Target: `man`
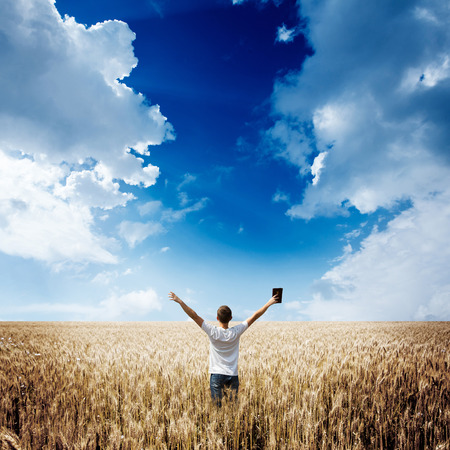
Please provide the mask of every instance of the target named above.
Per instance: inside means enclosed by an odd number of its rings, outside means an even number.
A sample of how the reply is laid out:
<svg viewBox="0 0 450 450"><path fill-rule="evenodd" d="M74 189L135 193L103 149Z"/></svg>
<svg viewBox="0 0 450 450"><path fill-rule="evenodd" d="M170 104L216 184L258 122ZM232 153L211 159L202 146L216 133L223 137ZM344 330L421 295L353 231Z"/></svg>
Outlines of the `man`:
<svg viewBox="0 0 450 450"><path fill-rule="evenodd" d="M214 326L207 323L192 309L188 306L177 296L173 292L169 292L169 298L179 304L187 315L209 336L210 342L210 351L209 366L211 397L220 407L224 388L229 386L237 396L239 384L238 373L239 339L242 333L267 311L270 306L278 302L278 295L273 296L268 302L245 321L229 329L229 323L232 318L232 314L231 309L227 306L221 306L217 312L217 319L220 326Z"/></svg>

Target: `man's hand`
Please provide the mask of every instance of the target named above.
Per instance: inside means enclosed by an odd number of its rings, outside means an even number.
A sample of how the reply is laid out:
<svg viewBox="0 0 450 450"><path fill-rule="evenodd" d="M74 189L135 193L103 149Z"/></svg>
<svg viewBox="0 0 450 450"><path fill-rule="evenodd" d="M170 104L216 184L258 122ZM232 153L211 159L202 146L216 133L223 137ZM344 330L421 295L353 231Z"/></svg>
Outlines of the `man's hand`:
<svg viewBox="0 0 450 450"><path fill-rule="evenodd" d="M271 305L279 303L279 294L274 294L276 295L272 296L268 303L270 307Z"/></svg>
<svg viewBox="0 0 450 450"><path fill-rule="evenodd" d="M177 302L175 303L180 303L181 300L177 295L172 292L171 291L168 295L170 300Z"/></svg>
<svg viewBox="0 0 450 450"><path fill-rule="evenodd" d="M170 300L174 301L180 305L184 311L198 326L202 327L203 321L203 319L199 316L198 316L196 312L184 303L177 295L172 292L171 291L168 295Z"/></svg>

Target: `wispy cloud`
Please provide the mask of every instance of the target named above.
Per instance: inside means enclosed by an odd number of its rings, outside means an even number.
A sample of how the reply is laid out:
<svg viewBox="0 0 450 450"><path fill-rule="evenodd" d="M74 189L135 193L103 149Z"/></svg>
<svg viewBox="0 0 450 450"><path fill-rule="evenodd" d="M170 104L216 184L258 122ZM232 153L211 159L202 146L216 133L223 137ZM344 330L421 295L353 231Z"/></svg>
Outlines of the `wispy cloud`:
<svg viewBox="0 0 450 450"><path fill-rule="evenodd" d="M45 315L51 313L64 320L87 320L91 321L128 320L140 320L153 312L162 310L162 303L158 295L152 288L143 290L133 291L121 294L113 293L100 302L95 304L71 303L47 303L31 304L24 306L16 306L12 305L7 308L8 314L14 313L15 315L36 313Z"/></svg>
<svg viewBox="0 0 450 450"><path fill-rule="evenodd" d="M143 223L141 222L124 221L120 223L118 230L120 237L122 237L128 244L132 249L137 244L142 242L150 236L153 236L165 233L167 231L165 227L161 223L152 221Z"/></svg>
<svg viewBox="0 0 450 450"><path fill-rule="evenodd" d="M180 209L176 209L168 208L163 212L162 216L162 220L168 222L177 222L183 220L187 214L194 212L199 211L205 208L209 200L206 196L191 205Z"/></svg>
<svg viewBox="0 0 450 450"><path fill-rule="evenodd" d="M138 209L141 216L155 215L160 212L163 208L163 205L161 201L157 200L156 201L152 201L141 204L138 205Z"/></svg>
<svg viewBox="0 0 450 450"><path fill-rule="evenodd" d="M179 185L178 185L177 189L180 190L184 189L186 185L190 184L196 181L198 177L189 173L185 173L187 174L184 174L183 179Z"/></svg>
<svg viewBox="0 0 450 450"><path fill-rule="evenodd" d="M278 189L274 195L273 194L272 200L273 202L278 203L285 203L290 204L290 197L288 193L283 192L279 190Z"/></svg>
<svg viewBox="0 0 450 450"><path fill-rule="evenodd" d="M288 43L293 41L295 37L296 37L298 33L297 28L292 28L288 29L284 23L282 26L278 27L277 31L276 42Z"/></svg>
<svg viewBox="0 0 450 450"><path fill-rule="evenodd" d="M161 201L152 201L144 204L138 208L142 216L149 215L153 216L153 220L145 222L131 221L123 221L119 224L118 231L119 236L126 241L129 246L133 248L138 244L142 242L150 236L154 236L166 233L170 227L171 224L185 220L186 216L191 213L199 211L205 208L209 200L206 196L202 199L192 202L187 195L182 197L181 203L184 207L177 209L169 208L165 208Z"/></svg>

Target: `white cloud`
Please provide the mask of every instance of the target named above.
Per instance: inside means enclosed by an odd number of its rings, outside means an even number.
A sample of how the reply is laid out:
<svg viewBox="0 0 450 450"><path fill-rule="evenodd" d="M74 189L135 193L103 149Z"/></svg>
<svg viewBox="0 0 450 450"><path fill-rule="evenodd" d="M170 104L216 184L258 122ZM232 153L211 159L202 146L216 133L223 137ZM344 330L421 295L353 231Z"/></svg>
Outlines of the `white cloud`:
<svg viewBox="0 0 450 450"><path fill-rule="evenodd" d="M277 32L276 42L280 42L287 43L292 42L297 34L297 32L296 28L293 28L289 29L283 24L282 26L278 27Z"/></svg>
<svg viewBox="0 0 450 450"><path fill-rule="evenodd" d="M324 167L324 161L328 153L329 152L322 152L315 158L313 163L311 167L311 173L313 176L312 184L314 185L317 184L320 178L320 173Z"/></svg>
<svg viewBox="0 0 450 450"><path fill-rule="evenodd" d="M302 302L298 301L293 301L289 302L285 302L284 304L284 308L288 310L292 310L299 311L303 306Z"/></svg>
<svg viewBox="0 0 450 450"><path fill-rule="evenodd" d="M0 144L4 149L18 148L29 154L46 154L50 161L58 163L62 160L69 162L90 158L100 161L112 172L112 178L128 179L133 182L133 177L142 170L141 163L126 151L131 147L140 150L147 145L159 144L171 134L171 128L161 114L157 105L146 106L144 96L136 94L122 82L116 81L125 78L137 64L132 45L135 36L125 23L118 21L107 21L87 28L68 17L62 19L51 1L47 0L20 1L6 0L2 2L1 29L6 36L0 50L2 77L2 101L0 107Z"/></svg>
<svg viewBox="0 0 450 450"><path fill-rule="evenodd" d="M104 285L109 285L119 277L119 273L116 271L103 271L99 273L92 279L93 284L94 283Z"/></svg>
<svg viewBox="0 0 450 450"><path fill-rule="evenodd" d="M118 228L119 236L124 239L131 248L142 242L148 237L166 233L169 225L184 220L188 214L199 211L206 207L209 199L205 197L189 205L179 209L168 208L164 208L162 202L158 201L154 201L148 202L138 207L141 216L152 215L154 220L146 222L126 221L121 222ZM192 202L187 195L179 195L181 205L187 205Z"/></svg>
<svg viewBox="0 0 450 450"><path fill-rule="evenodd" d="M206 196L193 204L184 208L176 210L172 209L173 208L168 208L163 212L162 217L163 222L177 222L183 220L188 213L199 211L203 209L207 204L209 200Z"/></svg>
<svg viewBox="0 0 450 450"><path fill-rule="evenodd" d="M186 206L190 201L188 194L185 192L179 192L178 197L181 208L182 207Z"/></svg>
<svg viewBox="0 0 450 450"><path fill-rule="evenodd" d="M117 319L129 316L140 317L144 316L155 310L159 311L162 310L162 304L156 292L152 289L136 291L121 295L114 294L100 303L100 309L106 312L106 317L102 320L109 319Z"/></svg>
<svg viewBox="0 0 450 450"><path fill-rule="evenodd" d="M368 2L339 5L333 2L302 2L302 12L308 16L309 24L308 36L316 53L305 62L303 70L278 81L273 94L274 114L278 119L268 134L276 143L275 154L298 166L302 174L309 175L311 155L327 152L327 168L321 172L321 182L308 186L302 204L294 206L289 213L292 217L312 218L317 215L342 211L341 204L346 201L346 208L354 206L364 213L370 213L380 207L390 207L398 200L442 188L448 173L448 163L443 168L441 158L447 158L449 137L446 103L441 100L449 96L449 38L445 24L438 24L418 19L414 12L421 1L391 9ZM428 88L407 92L400 89L411 70L417 68L417 83L423 73L422 85L428 80ZM429 2L428 7L437 17L443 13L439 2ZM393 32L387 40L383 36L387 23L392 23Z"/></svg>
<svg viewBox="0 0 450 450"><path fill-rule="evenodd" d="M137 155L149 156L148 146L160 144L164 140L173 138L172 128L160 111L158 105L149 106L144 97L126 86L123 81L137 64L132 45L135 35L124 22L108 21L87 28L69 17L62 18L51 0L3 0L0 5L0 33L4 38L0 47L0 149L3 163L1 167L4 191L2 197L3 207L0 228L2 236L0 250L6 253L55 263L70 260L77 262L116 262L116 258L108 249L109 241L95 232L95 221L90 209L95 207L109 209L124 205L135 196L120 191L118 181L123 180L126 184L147 187L155 184L160 170Z"/></svg>
<svg viewBox="0 0 450 450"><path fill-rule="evenodd" d="M315 287L315 301L308 307L307 312L312 319L361 320L384 320L388 319L405 320L450 320L450 296L448 267L450 267L450 193L434 195L416 202L415 206L405 211L389 222L386 229L381 231L376 228L362 243L361 248L355 252L348 251L341 257L341 262L325 274Z"/></svg>
<svg viewBox="0 0 450 450"><path fill-rule="evenodd" d="M349 232L344 235L345 239L350 240L359 237L361 233L361 229L356 229Z"/></svg>
<svg viewBox="0 0 450 450"><path fill-rule="evenodd" d="M289 194L286 193L281 191L278 189L276 193L273 195L272 200L273 202L278 203L284 202L285 203L290 204L290 199Z"/></svg>
<svg viewBox="0 0 450 450"><path fill-rule="evenodd" d="M98 174L97 170L84 170L78 172L74 171L69 175L65 181L65 185L55 186L55 194L64 199L69 199L74 203L78 203L90 207L99 207L106 210L111 209L117 206L125 206L128 201L135 198L132 194L120 192L118 183L114 182L111 178L105 178Z"/></svg>
<svg viewBox="0 0 450 450"><path fill-rule="evenodd" d="M54 263L68 261L79 262L116 263L117 259L107 248L115 243L93 232L94 220L89 208L81 204L67 202L54 194L54 188L59 186L58 182L65 174L63 168L26 158L20 158L8 155L0 150L0 249L3 253Z"/></svg>
<svg viewBox="0 0 450 450"><path fill-rule="evenodd" d="M156 214L162 210L163 206L162 202L160 201L151 201L143 204L140 204L138 207L139 212L141 216L152 215Z"/></svg>
<svg viewBox="0 0 450 450"><path fill-rule="evenodd" d="M433 87L450 76L450 59L448 54L442 53L439 57L434 56L433 60L429 64L425 60L420 67L409 68L404 75L400 87L400 93L403 89L407 94L411 94L414 90L421 89L425 89Z"/></svg>
<svg viewBox="0 0 450 450"><path fill-rule="evenodd" d="M147 237L162 234L166 232L166 230L162 224L158 222L154 222L150 221L145 223L128 221L122 221L119 226L119 234L128 244L132 248L134 248L136 244L140 243L146 239Z"/></svg>
<svg viewBox="0 0 450 450"><path fill-rule="evenodd" d="M180 192L179 197L180 203L183 207L179 209L165 208L161 201L150 201L138 207L139 212L141 216L152 216L154 220L146 222L124 221L119 225L119 236L123 238L132 249L138 244L144 241L147 237L162 234L166 232L170 224L184 220L188 214L199 211L206 207L209 199L205 197L189 205L192 201L184 192Z"/></svg>
<svg viewBox="0 0 450 450"><path fill-rule="evenodd" d="M439 19L430 11L425 7L421 7L417 6L414 11L415 14L417 18L437 24L439 23Z"/></svg>
<svg viewBox="0 0 450 450"><path fill-rule="evenodd" d="M190 184L196 181L197 177L196 176L189 173L185 173L183 177L183 181L178 185L177 189L179 190L183 189L186 185Z"/></svg>
<svg viewBox="0 0 450 450"><path fill-rule="evenodd" d="M309 126L296 123L291 123L287 120L278 120L271 129L267 131L267 138L274 143L273 148L274 156L282 158L299 167L301 175L307 175L310 171L307 161L308 157L313 151L312 147L313 143L309 133Z"/></svg>
<svg viewBox="0 0 450 450"><path fill-rule="evenodd" d="M162 310L162 303L156 292L151 288L149 289L129 292L121 295L114 293L104 300L96 304L66 303L42 303L16 307L12 306L7 307L8 312L20 313L55 314L62 316L66 320L90 320L103 321L133 319L134 320L140 320L152 312Z"/></svg>
<svg viewBox="0 0 450 450"><path fill-rule="evenodd" d="M448 308L443 306L448 296L450 280L443 268L450 266L448 257L450 218L443 199L448 200L450 189L448 106L450 102L450 38L447 7L438 0L417 0L405 3L383 4L353 0L345 3L304 1L299 4L301 14L308 20L307 36L315 53L305 61L301 70L276 81L272 98L274 125L266 134L274 142L273 153L299 168L300 174L311 180L304 193L302 203L291 206L287 213L291 217L309 220L318 216L347 215L351 206L365 214L371 214L383 208L393 211L393 207L407 199L413 206L391 221L385 231L375 230L364 240L360 249L345 248L343 254L317 285L315 301L307 308L312 318L449 318Z"/></svg>

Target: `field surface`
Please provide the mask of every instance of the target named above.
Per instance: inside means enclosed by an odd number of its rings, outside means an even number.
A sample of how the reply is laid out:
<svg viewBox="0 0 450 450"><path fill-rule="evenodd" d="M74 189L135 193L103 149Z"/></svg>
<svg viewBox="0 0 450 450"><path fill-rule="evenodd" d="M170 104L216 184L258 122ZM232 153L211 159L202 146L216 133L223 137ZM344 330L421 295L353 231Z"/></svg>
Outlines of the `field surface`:
<svg viewBox="0 0 450 450"><path fill-rule="evenodd" d="M345 323L257 322L241 338L239 368L240 386L238 403L225 402L221 409L210 402L208 367L209 339L194 323L26 323L0 322L0 442L7 448L36 449L191 449L253 449L372 449L450 449L450 387L449 364L450 323Z"/></svg>

